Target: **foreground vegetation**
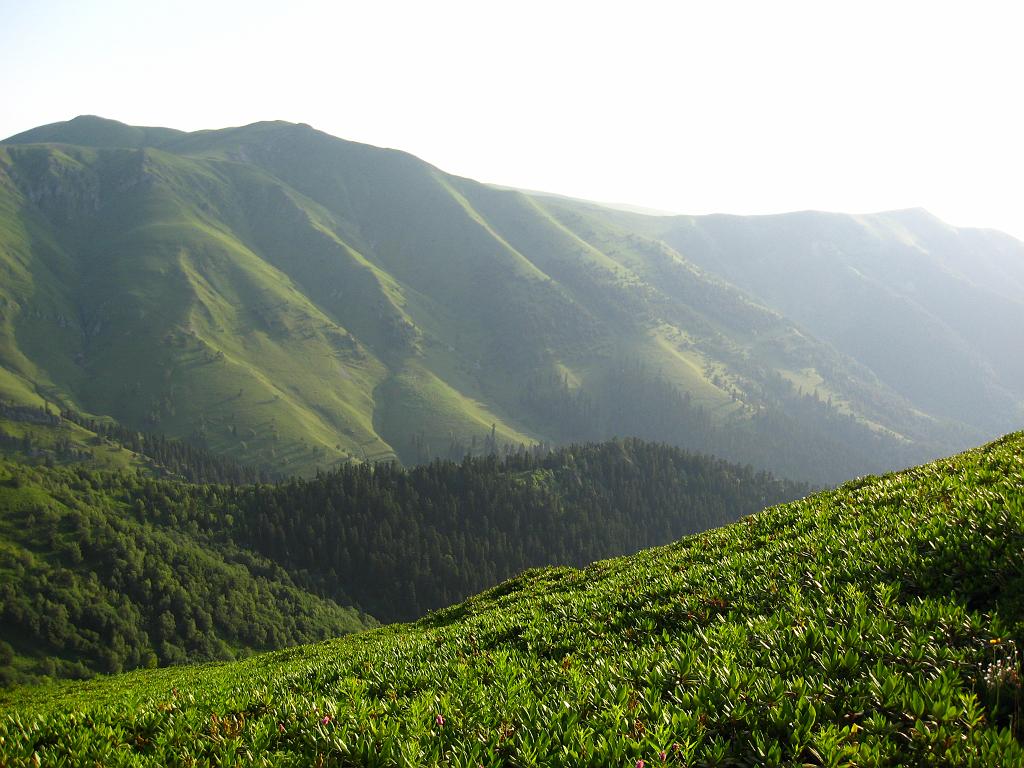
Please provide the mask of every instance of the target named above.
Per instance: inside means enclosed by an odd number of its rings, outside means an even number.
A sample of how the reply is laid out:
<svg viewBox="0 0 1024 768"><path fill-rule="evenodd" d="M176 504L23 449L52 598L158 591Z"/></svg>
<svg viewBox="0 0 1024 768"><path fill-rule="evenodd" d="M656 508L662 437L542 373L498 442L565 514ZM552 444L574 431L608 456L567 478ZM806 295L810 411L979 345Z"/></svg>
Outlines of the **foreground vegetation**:
<svg viewBox="0 0 1024 768"><path fill-rule="evenodd" d="M893 475L864 479L635 556L588 566L530 571L466 602L418 621L230 664L159 670L53 689L10 692L0 724L0 755L10 765L431 765L484 766L533 765L648 766L671 765L1023 765L1019 645L1024 635L1024 435L1018 433L970 453Z"/></svg>

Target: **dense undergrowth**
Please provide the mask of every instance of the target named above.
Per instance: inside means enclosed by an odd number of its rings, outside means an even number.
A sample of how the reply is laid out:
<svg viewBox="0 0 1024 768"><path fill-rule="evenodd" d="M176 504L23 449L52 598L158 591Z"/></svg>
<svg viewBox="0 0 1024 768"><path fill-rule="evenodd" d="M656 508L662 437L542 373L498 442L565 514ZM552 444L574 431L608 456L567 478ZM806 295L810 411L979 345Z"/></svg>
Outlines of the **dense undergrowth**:
<svg viewBox="0 0 1024 768"><path fill-rule="evenodd" d="M0 722L0 762L12 765L423 765L492 766L825 765L1022 765L1020 664L1016 649L1024 634L1024 435L1015 434L976 451L897 474L864 479L635 556L574 568L535 570L411 625L396 626L229 664L141 672L85 684L8 693Z"/></svg>

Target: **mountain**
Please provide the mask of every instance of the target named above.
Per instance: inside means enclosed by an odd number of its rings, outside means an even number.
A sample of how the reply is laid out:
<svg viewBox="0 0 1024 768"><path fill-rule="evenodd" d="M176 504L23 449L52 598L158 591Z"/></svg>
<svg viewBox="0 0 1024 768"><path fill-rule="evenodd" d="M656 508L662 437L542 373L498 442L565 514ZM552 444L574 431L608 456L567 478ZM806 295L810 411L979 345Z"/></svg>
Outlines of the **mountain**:
<svg viewBox="0 0 1024 768"><path fill-rule="evenodd" d="M685 253L695 264L732 283L872 370L883 382L925 412L987 430L1004 430L1021 423L1024 395L1024 243L994 230L956 229L919 209L860 216L808 212L765 217L630 217L626 227L656 237Z"/></svg>
<svg viewBox="0 0 1024 768"><path fill-rule="evenodd" d="M305 126L278 122L192 133L129 126L90 116L21 133L0 144L0 398L113 418L130 429L163 432L277 474L306 473L351 460L397 459L409 463L538 443L558 444L633 435L719 455L822 485L939 456L1020 424L1022 399L1011 353L1020 316L1010 275L1021 244L996 235L954 234L960 250L932 245L932 231L911 216L898 226L871 228L848 216L820 232L795 220L771 281L744 275L743 259L768 258L756 225L737 219L733 228L700 218L701 237L686 238L687 219L649 216L493 187L449 175L405 153L346 142ZM848 227L870 230L886 253L915 254L949 279L918 281L916 303L891 273L867 271L849 300L845 260L819 258L805 281L788 279L819 251L849 253ZM954 320L994 296L990 312ZM973 294L957 292L969 278L978 284ZM854 314L863 303L889 312Z"/></svg>
<svg viewBox="0 0 1024 768"><path fill-rule="evenodd" d="M58 465L95 469L132 470L157 477L173 477L199 483L244 484L270 479L254 467L240 464L222 455L213 454L191 443L127 429L110 421L97 421L71 411L56 414L44 407L25 406L0 401L0 455L12 458L20 463L37 464L52 467Z"/></svg>
<svg viewBox="0 0 1024 768"><path fill-rule="evenodd" d="M41 677L79 677L150 665L222 659L340 634L377 623L363 611L383 621L409 620L462 599L532 566L581 565L598 558L624 554L731 521L741 516L806 493L807 488L719 460L633 440L574 446L551 453L538 452L440 462L407 470L388 464L355 463L303 480L251 485L194 484L154 477L177 455L173 444L147 439L159 448L144 455L87 440L84 449L49 451L43 460L56 466L26 466L25 435L37 446L71 441L65 429L86 430L74 422L20 422L34 431L0 442L10 457L0 463L0 683L33 681ZM196 456L174 468L235 470ZM130 471L108 471L115 457Z"/></svg>
<svg viewBox="0 0 1024 768"><path fill-rule="evenodd" d="M12 764L78 764L163 765L180 763L248 765L564 765L609 766L714 765L889 765L1022 766L1020 643L1024 640L1024 434L1017 433L978 450L898 474L864 479L635 556L585 567L534 570L414 624L391 627L225 665L147 671L88 684L11 692L0 716L0 757Z"/></svg>

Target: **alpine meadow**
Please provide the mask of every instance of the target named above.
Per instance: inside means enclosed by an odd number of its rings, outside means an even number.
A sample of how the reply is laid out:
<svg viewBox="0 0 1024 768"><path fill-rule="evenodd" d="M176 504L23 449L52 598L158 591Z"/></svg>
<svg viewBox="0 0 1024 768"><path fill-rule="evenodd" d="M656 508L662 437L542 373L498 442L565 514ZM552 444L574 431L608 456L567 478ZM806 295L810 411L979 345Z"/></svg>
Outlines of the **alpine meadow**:
<svg viewBox="0 0 1024 768"><path fill-rule="evenodd" d="M401 151L341 139L303 123L274 121L206 131L145 127L85 114L0 140L0 766L455 766L459 768L727 766L1024 766L1024 242L997 230L953 226L920 207L877 212L677 215L470 180ZM245 11L239 30L264 16Z"/></svg>

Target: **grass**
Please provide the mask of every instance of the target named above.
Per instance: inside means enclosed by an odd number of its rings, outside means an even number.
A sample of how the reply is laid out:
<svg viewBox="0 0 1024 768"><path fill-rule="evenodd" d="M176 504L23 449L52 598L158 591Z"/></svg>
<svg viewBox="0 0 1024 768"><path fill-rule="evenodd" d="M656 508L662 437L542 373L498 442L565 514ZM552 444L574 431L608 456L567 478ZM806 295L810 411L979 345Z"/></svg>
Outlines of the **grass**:
<svg viewBox="0 0 1024 768"><path fill-rule="evenodd" d="M9 370L0 368L0 399L14 401L25 405L40 406L44 405L44 401L33 389L31 384Z"/></svg>
<svg viewBox="0 0 1024 768"><path fill-rule="evenodd" d="M91 469L118 470L141 468L148 466L144 458L120 446L98 439L96 434L72 422L65 420L58 425L27 423L0 417L0 429L8 436L20 438L28 436L34 449L46 451L56 463L83 464ZM45 461L42 457L29 458L21 451L0 447L0 454L15 456L20 461ZM63 459L55 453L59 443L69 447L80 454L72 458Z"/></svg>
<svg viewBox="0 0 1024 768"><path fill-rule="evenodd" d="M706 407L713 413L721 409L731 407L731 397L707 378L704 370L705 358L698 352L684 347L679 341L687 342L685 334L677 328L670 326L657 329L650 334L654 344L654 352L645 361L649 367L659 366L674 382L681 382L682 390L691 393L694 403Z"/></svg>
<svg viewBox="0 0 1024 768"><path fill-rule="evenodd" d="M496 438L502 443L530 445L535 441L530 434L515 429L481 403L463 394L422 366L411 365L385 384L374 394L381 404L378 413L377 428L381 434L389 437L393 445L401 445L401 436L414 434L433 436L439 444L451 435L466 444L474 437L480 442L495 427Z"/></svg>
<svg viewBox="0 0 1024 768"><path fill-rule="evenodd" d="M1019 433L962 455L885 477L869 477L664 547L578 569L534 570L421 621L229 664L141 672L100 681L8 693L0 729L0 750L8 764L196 765L201 764L410 766L591 765L1013 766L1023 764L1019 645L1024 636L1024 436Z"/></svg>

